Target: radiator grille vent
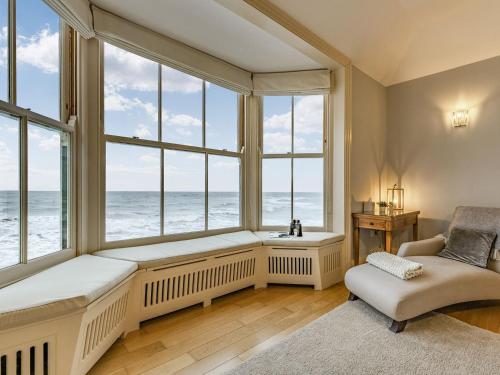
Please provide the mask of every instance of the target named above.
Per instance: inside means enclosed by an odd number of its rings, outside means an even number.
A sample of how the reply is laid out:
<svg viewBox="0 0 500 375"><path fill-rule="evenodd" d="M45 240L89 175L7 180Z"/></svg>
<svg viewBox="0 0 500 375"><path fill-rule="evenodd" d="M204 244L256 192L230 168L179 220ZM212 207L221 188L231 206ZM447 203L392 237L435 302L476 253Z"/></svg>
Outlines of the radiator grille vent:
<svg viewBox="0 0 500 375"><path fill-rule="evenodd" d="M300 275L309 276L313 274L312 265L312 258L308 257L301 257L279 256L268 256L268 270L269 274L290 275Z"/></svg>
<svg viewBox="0 0 500 375"><path fill-rule="evenodd" d="M82 360L89 356L99 345L102 341L106 339L120 323L124 320L126 316L128 296L128 291L119 298L104 310L91 321L87 325L85 333L84 349L82 353Z"/></svg>
<svg viewBox="0 0 500 375"><path fill-rule="evenodd" d="M6 353L0 354L0 375L50 375L54 373L54 370L49 360L53 356L49 356L49 352L50 346L49 341L39 341L39 342L14 349Z"/></svg>
<svg viewBox="0 0 500 375"><path fill-rule="evenodd" d="M144 307L149 307L158 305L189 296L246 279L255 275L255 269L256 259L253 257L194 271L188 272L144 283L144 299L143 303Z"/></svg>
<svg viewBox="0 0 500 375"><path fill-rule="evenodd" d="M323 266L324 264L324 268L323 272L326 273L332 272L341 268L341 253L342 252L339 251L331 253L325 255L323 259L324 259Z"/></svg>

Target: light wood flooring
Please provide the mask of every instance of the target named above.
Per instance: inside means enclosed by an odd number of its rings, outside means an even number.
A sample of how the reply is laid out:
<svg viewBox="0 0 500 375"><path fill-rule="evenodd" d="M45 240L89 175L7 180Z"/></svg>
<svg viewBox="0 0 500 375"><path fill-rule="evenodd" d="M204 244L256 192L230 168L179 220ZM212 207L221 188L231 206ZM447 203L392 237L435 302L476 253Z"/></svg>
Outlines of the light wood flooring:
<svg viewBox="0 0 500 375"><path fill-rule="evenodd" d="M141 323L141 329L128 335L125 339L119 339L91 370L91 375L173 374L218 374L237 365L257 351L264 350L284 337L346 301L348 293L342 283L322 291L314 291L311 287L271 285L266 289L246 289L214 300L211 306L204 308L198 305ZM459 305L441 310L448 315L485 329L500 333L500 303L492 302Z"/></svg>

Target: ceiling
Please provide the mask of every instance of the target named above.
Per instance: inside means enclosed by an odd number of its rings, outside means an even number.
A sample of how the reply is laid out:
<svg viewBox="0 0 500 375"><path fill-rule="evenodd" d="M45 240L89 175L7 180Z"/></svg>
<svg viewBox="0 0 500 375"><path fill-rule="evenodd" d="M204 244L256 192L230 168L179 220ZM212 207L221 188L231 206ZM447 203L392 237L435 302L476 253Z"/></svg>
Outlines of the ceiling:
<svg viewBox="0 0 500 375"><path fill-rule="evenodd" d="M268 0L349 57L355 66L386 86L439 72L500 55L500 1L496 0L326 0L305 1L300 0Z"/></svg>
<svg viewBox="0 0 500 375"><path fill-rule="evenodd" d="M97 0L91 0L92 4L143 26L224 60L246 70L253 72L266 72L316 69L324 67L298 48L294 47L223 6L219 2L212 0Z"/></svg>

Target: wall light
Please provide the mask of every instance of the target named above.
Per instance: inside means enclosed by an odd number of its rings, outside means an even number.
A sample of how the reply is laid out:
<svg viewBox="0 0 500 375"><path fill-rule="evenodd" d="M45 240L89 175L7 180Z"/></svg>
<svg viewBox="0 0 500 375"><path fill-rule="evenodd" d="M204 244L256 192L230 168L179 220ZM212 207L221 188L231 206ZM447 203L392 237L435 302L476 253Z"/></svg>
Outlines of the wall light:
<svg viewBox="0 0 500 375"><path fill-rule="evenodd" d="M468 126L469 122L469 111L467 110L460 110L452 113L451 121L453 127L463 127Z"/></svg>

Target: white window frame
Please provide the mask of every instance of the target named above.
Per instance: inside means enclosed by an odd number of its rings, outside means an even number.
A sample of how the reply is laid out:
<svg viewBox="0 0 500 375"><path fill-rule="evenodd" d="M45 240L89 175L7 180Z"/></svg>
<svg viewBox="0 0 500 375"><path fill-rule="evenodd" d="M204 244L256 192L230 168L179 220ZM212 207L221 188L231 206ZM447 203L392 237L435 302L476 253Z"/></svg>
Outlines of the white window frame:
<svg viewBox="0 0 500 375"><path fill-rule="evenodd" d="M19 133L20 207L20 263L4 268L0 268L0 287L4 286L54 265L76 256L76 179L76 150L75 137L74 96L74 59L75 33L60 17L60 60L60 119L53 119L32 111L28 108L18 107L16 101L17 92L16 49L16 0L8 0L8 96L7 101L0 100L0 112L19 118ZM68 200L67 215L68 225L67 229L69 240L66 248L28 261L27 239L28 235L28 127L29 123L60 131L67 135L68 151Z"/></svg>
<svg viewBox="0 0 500 375"><path fill-rule="evenodd" d="M294 153L293 147L294 139L294 117L295 97L305 95L295 95L291 94L286 96L291 98L292 124L291 123L292 146L292 151L288 153L264 153L264 142L263 138L264 132L264 96L259 97L258 135L259 139L258 144L258 156L259 160L258 164L259 168L258 175L258 193L259 199L257 211L258 220L257 225L259 230L268 231L288 231L289 225L277 226L263 225L262 215L263 211L262 207L263 203L262 178L262 165L264 159L291 159L291 176L290 180L291 196L291 215L290 220L294 219L294 213L293 209L294 205L294 168L293 161L296 159L303 159L314 158L323 160L323 226L304 226L303 230L316 232L323 231L333 231L333 225L332 211L333 203L332 201L333 193L332 187L333 183L332 179L333 175L333 152L332 148L333 142L333 132L330 125L329 102L332 96L324 93L323 118L323 152L319 153Z"/></svg>
<svg viewBox="0 0 500 375"><path fill-rule="evenodd" d="M99 40L100 98L99 102L100 110L99 142L100 152L100 226L100 248L107 249L125 246L136 246L171 241L203 237L211 235L233 232L243 230L246 222L245 208L244 204L246 191L244 183L245 167L244 126L244 96L238 93L237 151L232 151L216 149L206 147L206 125L205 116L206 110L206 85L207 81L203 80L202 105L202 146L192 146L166 142L162 141L162 66L166 64L147 59L158 64L158 140L152 140L107 134L105 132L104 114L105 110L104 105L104 46L106 42ZM107 143L141 146L160 149L160 234L156 236L107 241L106 236L106 147ZM164 196L165 173L164 168L164 152L167 150L183 151L202 154L205 156L205 229L200 231L169 234L164 234L164 221L165 217ZM240 166L239 181L240 187L239 196L240 200L239 205L240 221L239 226L216 229L208 229L208 155L226 156L239 158ZM130 53L136 53L125 50Z"/></svg>

